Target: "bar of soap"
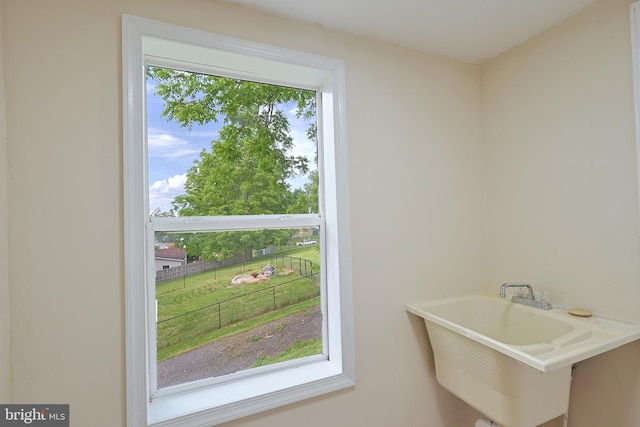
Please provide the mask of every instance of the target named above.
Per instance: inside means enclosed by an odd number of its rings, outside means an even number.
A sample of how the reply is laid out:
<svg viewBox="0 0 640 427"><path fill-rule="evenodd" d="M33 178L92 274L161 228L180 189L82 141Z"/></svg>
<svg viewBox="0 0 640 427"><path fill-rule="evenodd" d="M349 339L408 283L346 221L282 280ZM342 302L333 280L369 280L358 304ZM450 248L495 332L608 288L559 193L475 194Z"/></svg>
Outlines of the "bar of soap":
<svg viewBox="0 0 640 427"><path fill-rule="evenodd" d="M592 316L592 312L588 310L581 308L573 308L568 310L568 313L575 316L582 317L590 317Z"/></svg>

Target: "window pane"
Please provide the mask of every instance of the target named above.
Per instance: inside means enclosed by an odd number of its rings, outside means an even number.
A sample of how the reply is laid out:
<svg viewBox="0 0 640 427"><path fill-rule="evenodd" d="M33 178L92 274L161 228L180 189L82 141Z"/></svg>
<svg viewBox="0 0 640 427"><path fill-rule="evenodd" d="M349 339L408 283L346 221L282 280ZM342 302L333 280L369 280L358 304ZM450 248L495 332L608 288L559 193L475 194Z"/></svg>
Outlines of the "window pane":
<svg viewBox="0 0 640 427"><path fill-rule="evenodd" d="M198 216L318 213L318 183L316 121L316 92L314 91L149 66L147 70L147 103L149 186L149 209L156 216Z"/></svg>
<svg viewBox="0 0 640 427"><path fill-rule="evenodd" d="M157 337L158 388L200 379L225 375L250 368L322 353L322 325L320 273L320 241L318 228L246 231L189 233L155 233L156 259Z"/></svg>

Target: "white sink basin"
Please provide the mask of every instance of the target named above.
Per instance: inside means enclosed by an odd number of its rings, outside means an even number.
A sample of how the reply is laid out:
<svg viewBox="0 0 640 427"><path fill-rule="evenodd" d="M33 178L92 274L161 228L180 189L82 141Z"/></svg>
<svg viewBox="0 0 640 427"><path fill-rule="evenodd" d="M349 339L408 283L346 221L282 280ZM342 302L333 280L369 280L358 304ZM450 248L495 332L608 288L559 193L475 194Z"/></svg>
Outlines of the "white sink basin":
<svg viewBox="0 0 640 427"><path fill-rule="evenodd" d="M485 293L418 303L407 305L407 311L424 318L433 350L438 382L450 391L502 426L509 427L534 427L565 413L568 407L570 378L572 364L607 351L640 338L640 325L597 316L582 318L571 316L563 309L542 310L514 303L495 294Z"/></svg>

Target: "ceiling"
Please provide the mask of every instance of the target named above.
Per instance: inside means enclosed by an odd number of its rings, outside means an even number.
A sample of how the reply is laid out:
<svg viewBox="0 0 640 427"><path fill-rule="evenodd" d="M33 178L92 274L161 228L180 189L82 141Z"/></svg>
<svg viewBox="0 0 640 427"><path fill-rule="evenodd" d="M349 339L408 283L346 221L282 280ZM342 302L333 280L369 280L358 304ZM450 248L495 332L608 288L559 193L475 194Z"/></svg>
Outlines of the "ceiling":
<svg viewBox="0 0 640 427"><path fill-rule="evenodd" d="M330 29L394 43L399 45L472 63L481 62L499 54L543 31L583 9L596 0L315 0L221 0L295 20L318 25Z"/></svg>

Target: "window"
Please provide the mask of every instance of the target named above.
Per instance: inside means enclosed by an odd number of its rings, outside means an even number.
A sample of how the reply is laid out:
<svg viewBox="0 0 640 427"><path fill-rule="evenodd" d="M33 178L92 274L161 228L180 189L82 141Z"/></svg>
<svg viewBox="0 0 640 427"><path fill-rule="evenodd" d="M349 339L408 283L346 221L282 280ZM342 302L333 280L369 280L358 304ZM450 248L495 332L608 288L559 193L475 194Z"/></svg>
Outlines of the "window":
<svg viewBox="0 0 640 427"><path fill-rule="evenodd" d="M123 16L124 165L125 221L125 259L128 426L202 426L215 424L354 385L354 359L350 283L351 277L344 110L344 69L341 61L239 40L131 16ZM155 207L150 204L150 163L148 155L146 80L150 67L197 76L210 76L301 90L313 97L316 110L318 204L306 211L283 212L281 206L264 212L239 211L178 211L177 216L152 214ZM162 297L156 278L155 250L158 242L181 248L186 263L157 273L162 274L181 269L184 289L189 285L188 272L193 265L209 260L219 262L239 256L245 263L248 258L277 256L277 249L286 239L294 250L318 251L315 267L299 258L298 283L316 276L317 287L299 288L295 298L317 298L322 315L320 345L311 355L237 371L196 378L181 378L168 382L158 381L160 342L168 343L175 328L166 327L173 317L163 311L166 297ZM221 304L235 305L227 298L213 302L206 309L208 322L219 327L232 322L231 316L223 320ZM284 300L286 284L273 281L256 292L270 291L269 304L276 310ZM265 280L278 269L269 264L261 270L253 266L256 279ZM177 333L177 340L183 342L191 338L183 329ZM248 274L232 278L238 282L255 278ZM264 302L258 302L252 313L259 313Z"/></svg>

